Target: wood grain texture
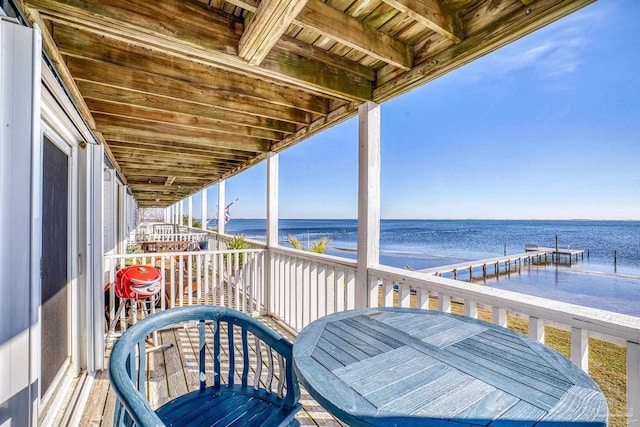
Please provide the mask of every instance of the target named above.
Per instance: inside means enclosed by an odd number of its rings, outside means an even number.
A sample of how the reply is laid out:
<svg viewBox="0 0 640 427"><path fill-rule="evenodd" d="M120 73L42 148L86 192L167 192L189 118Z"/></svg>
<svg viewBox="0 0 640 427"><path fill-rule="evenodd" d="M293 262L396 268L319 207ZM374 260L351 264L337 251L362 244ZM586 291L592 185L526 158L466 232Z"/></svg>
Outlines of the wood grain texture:
<svg viewBox="0 0 640 427"><path fill-rule="evenodd" d="M358 425L412 425L427 422L431 425L486 424L497 425L533 425L540 421L544 423L570 423L577 425L606 425L608 415L604 396L587 374L558 353L527 337L489 323L439 312L410 309L381 308L357 310L328 316L312 323L301 332L294 345L294 361L300 381L323 406L346 423Z"/></svg>
<svg viewBox="0 0 640 427"><path fill-rule="evenodd" d="M158 124L158 129L147 140L156 138L175 145L177 149L189 149L193 142L163 131L171 124L205 132L216 132L249 139L270 141L269 151L279 152L352 117L362 103L370 101L381 103L410 91L589 4L594 0L389 0L260 0L167 0L149 3L143 0L17 0L27 17L43 29L43 49L73 102L125 182L130 179L119 165L126 154L122 146L113 151L109 144L122 142L123 137L104 127L109 116L109 125L128 127L132 118ZM238 164L236 157L229 157L223 173L209 176L209 184L252 167L266 157L264 149L256 149ZM148 203L152 192L139 185L133 195L149 206L164 207L182 199L182 190L153 205ZM174 158L161 147L156 156L170 162ZM185 187L189 195L201 190L203 184ZM151 176L150 186L163 177ZM189 167L182 168L181 176L189 174ZM103 138L107 130L115 139Z"/></svg>

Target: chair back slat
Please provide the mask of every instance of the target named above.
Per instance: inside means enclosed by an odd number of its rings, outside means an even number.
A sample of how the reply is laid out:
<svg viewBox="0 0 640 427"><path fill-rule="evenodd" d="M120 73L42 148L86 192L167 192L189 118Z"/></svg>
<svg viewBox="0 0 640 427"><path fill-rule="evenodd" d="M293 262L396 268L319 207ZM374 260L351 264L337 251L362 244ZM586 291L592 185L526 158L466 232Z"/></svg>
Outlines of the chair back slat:
<svg viewBox="0 0 640 427"><path fill-rule="evenodd" d="M262 373L262 368L263 364L262 359L262 351L260 341L257 336L254 336L255 339L256 355L257 360L256 363L257 364L256 369L254 383L254 389L257 390L260 388L260 380Z"/></svg>
<svg viewBox="0 0 640 427"><path fill-rule="evenodd" d="M138 362L137 377L137 387L141 394L146 395L145 387L146 381L146 363L145 340L141 340L136 347L138 355L137 358Z"/></svg>
<svg viewBox="0 0 640 427"><path fill-rule="evenodd" d="M279 398L282 398L284 394L285 382L284 376L285 370L285 363L284 359L282 355L278 354L278 361L280 373L281 373L278 382L277 394Z"/></svg>
<svg viewBox="0 0 640 427"><path fill-rule="evenodd" d="M250 361L249 356L248 335L247 330L243 327L241 335L243 354L243 368L241 380L242 387L247 387L248 381L248 376Z"/></svg>
<svg viewBox="0 0 640 427"><path fill-rule="evenodd" d="M206 388L206 351L205 324L205 320L200 320L199 323L199 373L200 387L200 391L204 391Z"/></svg>
<svg viewBox="0 0 640 427"><path fill-rule="evenodd" d="M275 374L274 369L273 356L273 352L271 347L267 345L268 366L267 375L267 380L265 386L266 390L270 393L272 392L272 385Z"/></svg>
<svg viewBox="0 0 640 427"><path fill-rule="evenodd" d="M228 377L227 382L229 386L234 386L235 366L235 362L234 329L233 324L229 323L227 328L228 348L228 356L229 362Z"/></svg>
<svg viewBox="0 0 640 427"><path fill-rule="evenodd" d="M221 375L220 352L220 328L218 322L214 322L214 387L219 388L221 383Z"/></svg>

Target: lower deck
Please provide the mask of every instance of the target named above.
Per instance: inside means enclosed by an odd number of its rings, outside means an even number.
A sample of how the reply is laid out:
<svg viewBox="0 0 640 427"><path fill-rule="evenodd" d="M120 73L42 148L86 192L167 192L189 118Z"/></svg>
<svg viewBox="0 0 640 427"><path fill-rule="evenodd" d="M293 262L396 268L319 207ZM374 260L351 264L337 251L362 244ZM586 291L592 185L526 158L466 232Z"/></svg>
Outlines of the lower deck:
<svg viewBox="0 0 640 427"><path fill-rule="evenodd" d="M147 374L147 397L151 405L155 409L178 396L199 389L197 352L198 344L198 335L197 330L184 327L178 327L173 329L164 330L158 334L158 344L173 344L170 348L148 353ZM112 426L116 397L110 385L107 369L97 373L79 425L86 426ZM300 402L303 406L296 416L301 426L341 426L340 422L328 413L301 387L301 397ZM261 317L260 320L292 342L296 337L287 329L270 317Z"/></svg>

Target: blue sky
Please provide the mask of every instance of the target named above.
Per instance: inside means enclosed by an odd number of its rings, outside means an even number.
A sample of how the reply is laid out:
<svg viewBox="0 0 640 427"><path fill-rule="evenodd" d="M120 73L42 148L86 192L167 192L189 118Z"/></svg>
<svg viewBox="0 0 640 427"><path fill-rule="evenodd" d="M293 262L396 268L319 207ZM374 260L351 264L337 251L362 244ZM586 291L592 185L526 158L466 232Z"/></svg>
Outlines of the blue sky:
<svg viewBox="0 0 640 427"><path fill-rule="evenodd" d="M381 198L382 218L464 219L640 219L640 24L640 0L601 0L568 17L422 87L382 105ZM280 153L280 218L357 218L357 117ZM265 218L266 205L266 166L264 162L226 181L226 200L241 199L230 209L234 218ZM208 191L210 218L216 209L218 189L214 184ZM194 196L194 216L200 217L200 195Z"/></svg>

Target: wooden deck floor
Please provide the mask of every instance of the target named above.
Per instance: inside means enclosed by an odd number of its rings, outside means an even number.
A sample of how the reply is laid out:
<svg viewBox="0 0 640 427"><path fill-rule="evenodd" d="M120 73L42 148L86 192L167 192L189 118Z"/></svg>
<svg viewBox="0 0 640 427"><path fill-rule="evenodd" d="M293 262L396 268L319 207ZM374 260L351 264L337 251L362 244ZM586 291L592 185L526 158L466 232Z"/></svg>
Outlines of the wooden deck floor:
<svg viewBox="0 0 640 427"><path fill-rule="evenodd" d="M153 352L149 354L148 369L148 399L154 409L179 395L198 388L196 349L198 344L197 330L180 327L160 332L159 341L164 344L171 342L174 346L166 350ZM96 377L79 425L86 426L112 426L115 401L115 396L110 386L107 370L103 370ZM340 422L328 413L301 387L301 402L303 407L296 416L302 426L341 426ZM269 317L262 317L262 321L288 339L293 341L295 336L276 321Z"/></svg>

